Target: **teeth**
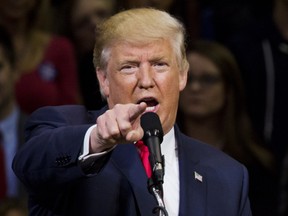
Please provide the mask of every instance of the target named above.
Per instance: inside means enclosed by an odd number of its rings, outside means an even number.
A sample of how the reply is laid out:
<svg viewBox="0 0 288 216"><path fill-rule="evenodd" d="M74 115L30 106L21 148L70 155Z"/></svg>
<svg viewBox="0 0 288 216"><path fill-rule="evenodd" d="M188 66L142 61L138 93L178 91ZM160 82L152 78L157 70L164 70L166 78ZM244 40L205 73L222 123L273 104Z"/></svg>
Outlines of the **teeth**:
<svg viewBox="0 0 288 216"><path fill-rule="evenodd" d="M155 106L151 106L153 107L148 107L147 106L146 111L150 112L148 111L153 111L155 108Z"/></svg>

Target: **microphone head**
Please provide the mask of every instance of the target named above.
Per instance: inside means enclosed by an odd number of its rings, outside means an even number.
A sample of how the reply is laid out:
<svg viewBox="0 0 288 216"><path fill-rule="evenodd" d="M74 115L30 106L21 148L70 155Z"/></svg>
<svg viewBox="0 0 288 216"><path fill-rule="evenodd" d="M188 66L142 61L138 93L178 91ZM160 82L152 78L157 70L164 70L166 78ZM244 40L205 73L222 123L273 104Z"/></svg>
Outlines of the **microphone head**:
<svg viewBox="0 0 288 216"><path fill-rule="evenodd" d="M144 132L143 140L145 141L145 139L152 136L156 136L159 138L161 143L163 140L163 131L159 116L155 113L153 112L146 112L141 116L140 121L141 127L143 128Z"/></svg>

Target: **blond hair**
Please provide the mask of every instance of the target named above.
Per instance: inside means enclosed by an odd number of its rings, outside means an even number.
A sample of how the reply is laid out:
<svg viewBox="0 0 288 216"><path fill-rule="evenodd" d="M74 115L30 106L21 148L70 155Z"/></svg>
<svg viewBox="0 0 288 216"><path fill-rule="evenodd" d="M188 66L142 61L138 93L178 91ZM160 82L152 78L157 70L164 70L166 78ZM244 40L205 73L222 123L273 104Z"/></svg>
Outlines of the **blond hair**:
<svg viewBox="0 0 288 216"><path fill-rule="evenodd" d="M100 68L105 69L109 59L110 49L115 43L122 42L137 44L149 43L150 42L161 39L168 39L172 46L176 55L179 66L182 71L188 68L185 49L185 30L181 22L166 12L151 8L137 8L120 12L109 18L96 29L96 41L94 51L94 58L93 60L95 68L99 67Z"/></svg>

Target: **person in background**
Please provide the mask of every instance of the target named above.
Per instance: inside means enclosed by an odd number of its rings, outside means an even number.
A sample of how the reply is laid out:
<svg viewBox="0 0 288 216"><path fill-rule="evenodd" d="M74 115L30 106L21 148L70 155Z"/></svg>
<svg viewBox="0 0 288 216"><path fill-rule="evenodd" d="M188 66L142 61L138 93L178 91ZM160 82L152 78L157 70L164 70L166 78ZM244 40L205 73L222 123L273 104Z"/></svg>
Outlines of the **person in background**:
<svg viewBox="0 0 288 216"><path fill-rule="evenodd" d="M41 30L37 25L41 20L41 15L45 14L40 9L50 10L48 7L42 7L42 4L48 5L46 0L41 1L31 0L12 1L8 0L2 0L0 6L0 22L12 36L16 54L16 58L15 67L20 74L15 86L15 91L17 102L21 110L28 114L40 107L50 105L72 104L79 103L78 83L75 54L72 44L67 38L61 37L51 34L47 31Z"/></svg>
<svg viewBox="0 0 288 216"><path fill-rule="evenodd" d="M187 32L187 36L189 40L197 39L200 37L201 21L200 2L197 0L155 0L118 0L119 4L118 8L120 9L122 8L126 9L144 7L151 7L166 11L181 20L185 27Z"/></svg>
<svg viewBox="0 0 288 216"><path fill-rule="evenodd" d="M288 106L283 100L288 89L286 82L288 75L286 72L288 68L288 2L287 0L272 0L273 5L268 13L263 16L252 19L246 24L245 29L242 29L234 35L229 37L225 42L234 55L241 69L245 86L248 102L247 104L250 117L259 137L263 140L263 144L274 154L277 164L277 171L280 175L281 166L287 147L285 142L287 130L286 122L288 121Z"/></svg>
<svg viewBox="0 0 288 216"><path fill-rule="evenodd" d="M17 198L26 199L27 194L24 188L15 175L12 169L12 161L17 150L24 142L24 124L26 119L26 115L22 113L17 104L14 89L14 85L18 76L15 66L15 55L10 35L5 30L1 25L0 27L0 147L2 155L0 157L1 168L3 168L0 175L1 180L0 185L1 183L2 194L0 194L0 203L5 198Z"/></svg>
<svg viewBox="0 0 288 216"><path fill-rule="evenodd" d="M241 29L226 40L226 43L234 55L241 69L246 90L248 111L254 127L264 146L270 150L274 156L276 163L275 169L277 173L277 179L281 180L282 168L284 162L285 154L288 150L286 141L287 137L288 104L284 103L288 89L287 81L288 77L288 11L288 0L272 0L268 11L262 15L250 20L246 24L245 28ZM280 180L274 189L277 190L280 188Z"/></svg>
<svg viewBox="0 0 288 216"><path fill-rule="evenodd" d="M63 20L55 29L56 32L69 38L73 43L76 50L78 69L79 84L82 101L88 110L94 109L98 109L107 103L101 98L101 96L95 70L93 63L93 51L96 37L95 34L95 30L99 24L116 12L117 8L116 0L67 0L59 2L54 2L55 18L57 20Z"/></svg>
<svg viewBox="0 0 288 216"><path fill-rule="evenodd" d="M253 130L245 107L244 92L241 76L238 66L235 59L229 50L221 44L214 41L200 40L196 40L190 47L187 52L187 58L190 66L186 88L182 91L180 95L178 117L177 121L183 132L189 136L209 144L223 151L247 166L250 177L250 193L249 193L253 215L259 216L270 215L275 215L275 203L270 198L275 196L275 191L276 180L273 172L274 164L272 155L258 143L257 139Z"/></svg>
<svg viewBox="0 0 288 216"><path fill-rule="evenodd" d="M28 216L28 211L26 203L23 202L23 201L16 198L6 198L5 200L0 203L0 215L3 216Z"/></svg>
<svg viewBox="0 0 288 216"><path fill-rule="evenodd" d="M97 39L97 36L95 36L95 32L98 25L116 12L117 5L115 0L73 0L64 2L62 6L62 10L66 10L67 13L64 17L64 21L67 26L61 31L65 35L71 39L75 46L77 51L77 55L83 55L88 53L92 50L93 51L95 43L95 39Z"/></svg>
<svg viewBox="0 0 288 216"><path fill-rule="evenodd" d="M140 117L150 111L159 116L164 135L161 147L166 165L163 188L164 194L164 206L169 215L232 215L251 216L248 194L248 173L244 166L221 151L184 135L175 124L177 112L179 95L186 85L188 68L185 47L185 29L181 22L166 12L150 8L139 8L120 12L110 17L97 28L97 37L94 53L94 62L102 94L107 100L108 105L101 110L87 112L84 106L62 106L42 108L31 115L26 128L27 141L21 150L14 157L13 170L26 186L29 193L30 214L71 215L126 215L152 215L153 208L157 206L156 199L148 192L147 181L150 176L145 173L136 144L144 135ZM147 122L152 126L154 122Z"/></svg>

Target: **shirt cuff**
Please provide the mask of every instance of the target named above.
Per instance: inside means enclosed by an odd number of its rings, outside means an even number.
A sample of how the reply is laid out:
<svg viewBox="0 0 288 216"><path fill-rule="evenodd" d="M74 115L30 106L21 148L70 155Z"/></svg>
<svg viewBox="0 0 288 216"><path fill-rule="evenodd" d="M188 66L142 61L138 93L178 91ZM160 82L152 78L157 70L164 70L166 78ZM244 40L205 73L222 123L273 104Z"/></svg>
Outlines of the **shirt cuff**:
<svg viewBox="0 0 288 216"><path fill-rule="evenodd" d="M78 158L79 161L84 161L88 159L92 159L93 158L95 160L99 158L104 155L105 155L111 151L116 147L116 145L109 149L105 151L98 153L89 154L90 138L91 133L94 128L98 126L95 124L88 128L88 129L84 137L83 147L83 151L81 155Z"/></svg>

